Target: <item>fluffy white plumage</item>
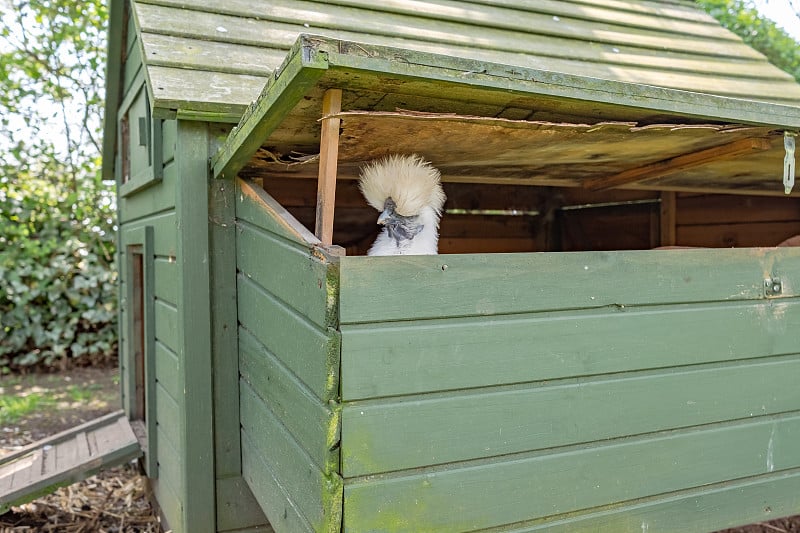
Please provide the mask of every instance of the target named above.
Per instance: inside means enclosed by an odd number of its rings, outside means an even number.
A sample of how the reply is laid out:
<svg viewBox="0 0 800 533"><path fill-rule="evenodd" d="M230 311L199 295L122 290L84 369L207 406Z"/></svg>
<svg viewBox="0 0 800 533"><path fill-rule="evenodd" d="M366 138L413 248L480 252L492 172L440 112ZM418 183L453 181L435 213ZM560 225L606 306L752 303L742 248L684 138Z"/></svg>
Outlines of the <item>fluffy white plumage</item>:
<svg viewBox="0 0 800 533"><path fill-rule="evenodd" d="M369 255L430 255L438 253L438 227L442 208L446 198L443 190L439 171L417 154L409 155L392 155L373 162L362 168L359 185L361 191L369 204L381 213L377 222L385 226L367 254Z"/></svg>

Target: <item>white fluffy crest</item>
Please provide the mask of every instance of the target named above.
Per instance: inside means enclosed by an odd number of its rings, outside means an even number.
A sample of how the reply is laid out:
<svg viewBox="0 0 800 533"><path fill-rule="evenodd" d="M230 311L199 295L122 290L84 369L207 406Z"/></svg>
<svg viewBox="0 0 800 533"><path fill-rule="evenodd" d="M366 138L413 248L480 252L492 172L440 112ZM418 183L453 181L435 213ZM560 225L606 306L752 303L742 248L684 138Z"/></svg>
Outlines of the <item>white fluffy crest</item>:
<svg viewBox="0 0 800 533"><path fill-rule="evenodd" d="M403 216L417 216L426 207L433 208L438 215L440 213L446 198L440 182L441 178L439 171L417 154L410 155L391 155L370 163L362 168L359 185L361 191L370 205L380 212L384 210L384 203L390 196L396 204L396 212Z"/></svg>

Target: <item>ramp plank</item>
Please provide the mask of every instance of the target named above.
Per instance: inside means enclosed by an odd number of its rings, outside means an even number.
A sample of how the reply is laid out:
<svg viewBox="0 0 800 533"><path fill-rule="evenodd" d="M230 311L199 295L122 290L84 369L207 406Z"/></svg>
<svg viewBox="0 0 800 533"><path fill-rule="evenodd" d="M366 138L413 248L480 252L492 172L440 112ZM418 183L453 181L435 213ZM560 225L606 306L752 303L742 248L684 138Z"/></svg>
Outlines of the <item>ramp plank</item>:
<svg viewBox="0 0 800 533"><path fill-rule="evenodd" d="M18 451L0 459L0 515L14 505L18 505L63 486L86 478L105 468L124 463L141 455L141 449L134 433L123 411L117 411L34 443Z"/></svg>

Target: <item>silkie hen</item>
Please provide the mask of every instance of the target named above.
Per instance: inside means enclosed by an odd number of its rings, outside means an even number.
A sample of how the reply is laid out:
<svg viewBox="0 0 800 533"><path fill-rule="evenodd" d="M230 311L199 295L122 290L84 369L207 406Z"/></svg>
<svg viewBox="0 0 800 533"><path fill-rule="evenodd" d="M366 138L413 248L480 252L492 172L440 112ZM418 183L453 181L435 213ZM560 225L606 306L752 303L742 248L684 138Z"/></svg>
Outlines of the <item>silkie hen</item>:
<svg viewBox="0 0 800 533"><path fill-rule="evenodd" d="M371 163L362 168L359 184L360 189L369 204L381 213L377 222L384 226L381 232L369 250L368 255L378 256L393 255L432 255L438 253L438 229L442 208L446 198L440 182L440 172L429 163L417 155L391 155Z"/></svg>

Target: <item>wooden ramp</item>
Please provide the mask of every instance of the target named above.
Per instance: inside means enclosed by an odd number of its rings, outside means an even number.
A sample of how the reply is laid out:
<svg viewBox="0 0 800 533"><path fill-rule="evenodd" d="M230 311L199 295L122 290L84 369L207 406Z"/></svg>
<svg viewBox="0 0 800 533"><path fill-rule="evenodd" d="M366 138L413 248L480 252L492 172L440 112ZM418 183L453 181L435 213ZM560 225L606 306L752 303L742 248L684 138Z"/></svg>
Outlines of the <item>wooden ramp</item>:
<svg viewBox="0 0 800 533"><path fill-rule="evenodd" d="M34 499L55 489L88 478L104 468L124 463L141 455L141 448L125 414L120 410L34 443L8 456L0 458L0 514L4 513L13 505L18 505Z"/></svg>

